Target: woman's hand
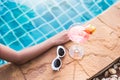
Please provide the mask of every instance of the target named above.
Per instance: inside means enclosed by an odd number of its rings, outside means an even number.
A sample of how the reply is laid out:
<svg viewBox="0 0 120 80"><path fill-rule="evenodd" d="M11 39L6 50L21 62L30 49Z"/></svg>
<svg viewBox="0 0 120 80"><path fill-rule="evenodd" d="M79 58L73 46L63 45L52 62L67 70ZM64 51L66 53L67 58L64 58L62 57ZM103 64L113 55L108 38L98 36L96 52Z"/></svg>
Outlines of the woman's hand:
<svg viewBox="0 0 120 80"><path fill-rule="evenodd" d="M51 43L52 42L55 46L58 45L63 44L69 41L70 40L68 36L68 31L63 31L61 32L49 39Z"/></svg>

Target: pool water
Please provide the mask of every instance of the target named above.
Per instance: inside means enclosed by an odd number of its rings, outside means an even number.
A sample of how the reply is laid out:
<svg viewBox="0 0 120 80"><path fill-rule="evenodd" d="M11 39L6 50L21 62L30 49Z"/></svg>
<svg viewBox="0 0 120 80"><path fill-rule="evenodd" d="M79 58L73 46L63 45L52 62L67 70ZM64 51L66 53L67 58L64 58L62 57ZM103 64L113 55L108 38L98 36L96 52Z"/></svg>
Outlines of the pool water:
<svg viewBox="0 0 120 80"><path fill-rule="evenodd" d="M60 32L67 29L74 23L84 23L95 17L101 13L115 3L118 0L0 0L0 43L10 47L11 48L17 51L18 51L25 48L42 42ZM0 59L0 64L2 64L6 63L6 61Z"/></svg>

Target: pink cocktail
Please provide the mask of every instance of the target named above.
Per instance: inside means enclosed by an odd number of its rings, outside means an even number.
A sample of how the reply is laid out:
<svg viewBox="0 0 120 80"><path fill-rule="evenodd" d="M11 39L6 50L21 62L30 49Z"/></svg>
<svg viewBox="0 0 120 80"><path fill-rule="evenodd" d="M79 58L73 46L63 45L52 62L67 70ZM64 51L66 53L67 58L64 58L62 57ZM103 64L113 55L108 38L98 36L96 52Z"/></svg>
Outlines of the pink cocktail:
<svg viewBox="0 0 120 80"><path fill-rule="evenodd" d="M90 25L89 25L86 27L84 27L79 24L74 24L76 25L72 25L69 31L68 35L71 41L73 41L73 42L77 44L72 46L71 46L69 50L69 53L72 58L77 59L81 59L83 56L84 55L83 46L80 45L82 44L86 41L88 40L90 34L93 34L91 33L95 31L95 27L94 27Z"/></svg>

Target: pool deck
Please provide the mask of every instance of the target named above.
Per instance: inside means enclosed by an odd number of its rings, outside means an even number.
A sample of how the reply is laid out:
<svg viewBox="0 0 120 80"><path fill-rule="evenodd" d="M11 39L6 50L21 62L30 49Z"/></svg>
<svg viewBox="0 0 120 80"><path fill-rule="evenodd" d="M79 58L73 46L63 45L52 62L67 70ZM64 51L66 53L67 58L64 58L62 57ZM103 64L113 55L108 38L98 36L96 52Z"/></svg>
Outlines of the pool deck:
<svg viewBox="0 0 120 80"><path fill-rule="evenodd" d="M84 45L85 52L84 52L85 54L82 60L76 61L78 60L74 60L69 56L68 51L69 47L74 44L71 42L70 42L64 45L66 48L67 53L65 57L62 60L63 64L61 70L56 72L51 69L51 64L52 60L56 57L56 47L52 48L44 54L33 60L23 65L19 66L9 63L0 67L0 80L85 80L89 78L102 69L109 64L114 60L119 57L120 57L120 2L117 2L116 4L109 8L109 9L98 16L85 24L85 25L90 24L94 25L97 28L95 32Z"/></svg>

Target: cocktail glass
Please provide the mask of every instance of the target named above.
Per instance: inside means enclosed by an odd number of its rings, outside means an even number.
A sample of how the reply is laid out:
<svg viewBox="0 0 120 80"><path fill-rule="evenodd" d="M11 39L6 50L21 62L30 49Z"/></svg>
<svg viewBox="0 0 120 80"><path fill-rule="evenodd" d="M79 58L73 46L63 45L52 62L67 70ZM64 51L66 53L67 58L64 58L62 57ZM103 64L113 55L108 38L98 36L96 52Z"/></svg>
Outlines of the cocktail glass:
<svg viewBox="0 0 120 80"><path fill-rule="evenodd" d="M89 25L85 27L80 24L76 23L78 24L75 24L71 25L69 30L68 35L70 39L74 44L75 45L73 45L69 48L69 52L70 56L74 59L81 59L83 57L84 53L84 49L82 45L84 44L84 42L88 40L90 34L93 34L91 33L95 31L95 27L94 27L91 25Z"/></svg>

